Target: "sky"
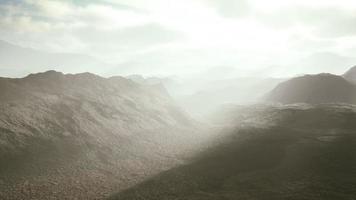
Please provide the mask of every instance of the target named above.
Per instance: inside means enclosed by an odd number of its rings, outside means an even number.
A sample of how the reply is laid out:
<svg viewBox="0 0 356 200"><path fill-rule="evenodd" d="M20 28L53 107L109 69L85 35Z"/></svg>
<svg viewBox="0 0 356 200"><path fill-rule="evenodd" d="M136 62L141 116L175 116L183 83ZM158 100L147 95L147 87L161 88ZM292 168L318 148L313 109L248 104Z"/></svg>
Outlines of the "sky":
<svg viewBox="0 0 356 200"><path fill-rule="evenodd" d="M327 72L339 74L356 64L356 1L351 0L193 0L62 0L0 0L0 40L21 46L48 52L86 54L114 66L103 73L124 74L142 74L148 76L191 76L195 74L203 74L209 76L261 76L280 77L293 76L299 74Z"/></svg>

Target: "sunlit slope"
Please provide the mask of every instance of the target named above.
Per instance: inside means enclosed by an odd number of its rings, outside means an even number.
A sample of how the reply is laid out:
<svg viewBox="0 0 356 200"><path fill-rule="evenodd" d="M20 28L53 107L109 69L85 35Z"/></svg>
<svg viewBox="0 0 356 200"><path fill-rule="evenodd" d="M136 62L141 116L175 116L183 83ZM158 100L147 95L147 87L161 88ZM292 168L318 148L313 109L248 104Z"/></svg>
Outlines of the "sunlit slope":
<svg viewBox="0 0 356 200"><path fill-rule="evenodd" d="M355 122L356 118L355 107L343 105L325 105L314 107L301 105L286 107L273 107L263 106L239 108L231 111L236 117L225 121L226 126L236 126L221 133L221 139L216 142L216 146L195 157L190 164L167 171L137 186L116 195L112 199L128 200L135 199L156 200L160 199L165 200L179 199L192 200L209 199L213 200L220 199L244 199L248 200L263 199L269 200L284 199L293 199L297 200L304 199L312 200L329 199L356 199L356 126Z"/></svg>
<svg viewBox="0 0 356 200"><path fill-rule="evenodd" d="M169 163L175 163L172 154L177 147L168 143L174 142L179 144L179 139L173 139L193 129L193 123L188 116L177 107L174 102L162 87L140 85L121 77L104 78L90 73L76 74L64 74L53 71L30 75L21 79L0 78L0 85L0 199L31 199L66 198L95 199L104 197L115 190L124 188L149 175L163 168L167 168Z"/></svg>

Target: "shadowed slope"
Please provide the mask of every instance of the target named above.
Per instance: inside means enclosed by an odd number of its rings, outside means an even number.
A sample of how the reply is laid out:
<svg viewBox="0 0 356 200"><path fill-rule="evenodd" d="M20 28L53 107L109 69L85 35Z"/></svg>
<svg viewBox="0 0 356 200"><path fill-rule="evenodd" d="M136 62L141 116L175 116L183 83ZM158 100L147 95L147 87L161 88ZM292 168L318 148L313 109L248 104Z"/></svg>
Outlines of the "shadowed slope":
<svg viewBox="0 0 356 200"><path fill-rule="evenodd" d="M255 108L245 111L248 115L259 115L255 120L260 120L258 124L251 123L250 117L235 122L244 124L243 128L232 129L224 134L225 138L218 142L217 146L196 157L190 164L167 171L137 186L110 198L123 200L136 199L154 200L186 199L184 200L213 199L274 199L351 199L356 197L356 136L354 132L356 126L354 122L356 118L355 108L335 105L307 108L292 107L276 108ZM265 121L265 126L259 123Z"/></svg>

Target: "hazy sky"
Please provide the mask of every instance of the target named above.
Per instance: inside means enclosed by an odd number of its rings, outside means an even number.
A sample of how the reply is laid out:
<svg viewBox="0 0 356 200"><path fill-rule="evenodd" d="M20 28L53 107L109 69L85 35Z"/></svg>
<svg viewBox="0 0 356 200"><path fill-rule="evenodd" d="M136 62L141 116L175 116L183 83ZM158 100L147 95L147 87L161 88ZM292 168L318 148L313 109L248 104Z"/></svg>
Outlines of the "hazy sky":
<svg viewBox="0 0 356 200"><path fill-rule="evenodd" d="M177 75L203 73L216 73L243 76L290 76L302 73L316 73L324 71L335 73L341 73L356 63L356 1L352 0L161 0L77 0L65 1L29 0L0 0L0 39L18 45L51 52L71 52L91 55L115 66L111 71L115 73L141 73L147 75Z"/></svg>

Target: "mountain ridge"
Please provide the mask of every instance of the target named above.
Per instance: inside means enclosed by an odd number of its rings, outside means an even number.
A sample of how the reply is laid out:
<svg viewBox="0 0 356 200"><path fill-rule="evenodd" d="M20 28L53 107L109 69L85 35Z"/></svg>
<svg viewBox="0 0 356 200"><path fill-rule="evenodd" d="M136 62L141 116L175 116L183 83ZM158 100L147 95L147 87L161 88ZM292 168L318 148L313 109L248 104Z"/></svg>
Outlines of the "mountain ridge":
<svg viewBox="0 0 356 200"><path fill-rule="evenodd" d="M195 124L186 113L179 108L171 97L160 88L154 86L140 85L120 76L106 78L89 73L73 74L65 74L52 70L46 72L29 75L23 78L0 78L0 164L0 179L7 182L7 188L1 188L0 199L26 199L30 195L32 199L45 199L49 197L64 198L93 199L102 198L103 193L107 195L118 189L116 185L126 187L176 162L174 155L178 153L177 146L173 141L179 141L187 132L194 131ZM74 191L68 188L80 187ZM51 185L48 180L58 183ZM17 185L29 185L24 188ZM99 184L104 187L92 187ZM51 191L58 191L54 195Z"/></svg>

